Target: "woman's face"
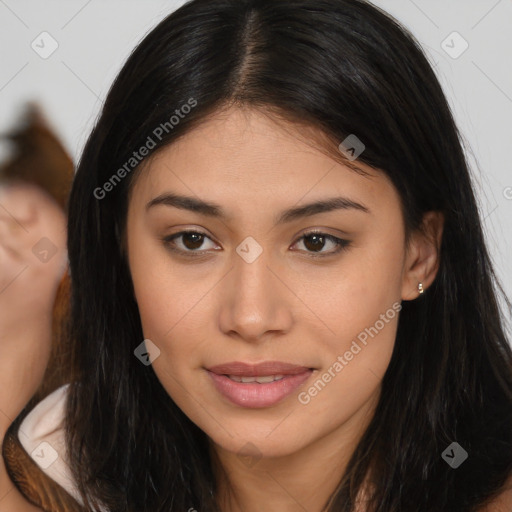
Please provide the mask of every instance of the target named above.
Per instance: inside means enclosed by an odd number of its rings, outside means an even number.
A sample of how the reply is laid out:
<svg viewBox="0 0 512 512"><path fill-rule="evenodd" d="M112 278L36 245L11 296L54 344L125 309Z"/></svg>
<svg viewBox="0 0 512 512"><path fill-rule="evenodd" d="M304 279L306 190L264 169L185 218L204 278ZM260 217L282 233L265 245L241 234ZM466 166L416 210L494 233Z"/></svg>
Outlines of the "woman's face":
<svg viewBox="0 0 512 512"><path fill-rule="evenodd" d="M288 455L327 437L341 437L369 420L393 351L401 300L416 298L421 254L419 243L406 252L403 221L398 194L387 176L355 161L371 175L362 176L293 136L294 125L285 130L257 111L230 110L226 115L213 118L163 150L143 171L134 186L129 205L127 228L128 259L145 337L161 351L153 361L154 372L175 403L223 450L260 457ZM278 375L276 382L238 382L244 377ZM336 208L304 207L312 203L333 201L337 198ZM190 208L202 202L217 205L217 210L208 206ZM198 235L172 236L184 231L196 231ZM171 201L169 194L191 198ZM277 362L254 369L250 365Z"/></svg>

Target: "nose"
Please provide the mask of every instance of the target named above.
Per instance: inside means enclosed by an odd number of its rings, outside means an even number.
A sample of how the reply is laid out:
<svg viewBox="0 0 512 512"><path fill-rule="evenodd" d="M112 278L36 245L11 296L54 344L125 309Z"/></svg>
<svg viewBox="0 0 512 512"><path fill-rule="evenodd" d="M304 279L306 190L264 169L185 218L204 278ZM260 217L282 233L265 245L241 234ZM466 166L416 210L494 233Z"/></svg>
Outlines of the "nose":
<svg viewBox="0 0 512 512"><path fill-rule="evenodd" d="M267 256L268 251L264 251L255 261L249 263L237 255L235 255L232 269L227 276L219 297L221 301L220 312L220 327L223 333L231 337L236 337L249 343L262 343L270 337L274 337L289 332L293 324L293 302L298 300L286 285L287 280L284 274L284 267L271 262Z"/></svg>

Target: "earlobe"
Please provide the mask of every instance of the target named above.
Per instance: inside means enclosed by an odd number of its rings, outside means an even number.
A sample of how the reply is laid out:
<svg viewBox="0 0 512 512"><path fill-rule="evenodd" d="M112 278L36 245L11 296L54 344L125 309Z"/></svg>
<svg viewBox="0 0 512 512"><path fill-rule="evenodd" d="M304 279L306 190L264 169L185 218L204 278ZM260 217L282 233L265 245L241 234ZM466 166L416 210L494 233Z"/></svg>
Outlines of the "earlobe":
<svg viewBox="0 0 512 512"><path fill-rule="evenodd" d="M402 300L413 300L424 294L434 280L440 265L440 252L444 221L444 215L440 212L434 211L430 211L424 214L422 225L420 229L412 233L406 256L402 286Z"/></svg>

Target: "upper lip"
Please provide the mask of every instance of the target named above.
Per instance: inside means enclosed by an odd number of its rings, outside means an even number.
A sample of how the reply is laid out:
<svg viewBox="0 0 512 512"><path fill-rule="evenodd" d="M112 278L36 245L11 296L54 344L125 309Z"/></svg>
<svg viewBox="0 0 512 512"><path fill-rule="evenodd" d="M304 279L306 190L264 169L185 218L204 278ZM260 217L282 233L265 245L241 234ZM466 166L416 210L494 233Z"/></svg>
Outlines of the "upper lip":
<svg viewBox="0 0 512 512"><path fill-rule="evenodd" d="M293 375L303 373L306 371L310 370L310 368L298 365L276 361L266 361L256 364L250 364L242 362L231 362L218 365L208 368L209 371L220 375L229 375L250 377L276 375Z"/></svg>

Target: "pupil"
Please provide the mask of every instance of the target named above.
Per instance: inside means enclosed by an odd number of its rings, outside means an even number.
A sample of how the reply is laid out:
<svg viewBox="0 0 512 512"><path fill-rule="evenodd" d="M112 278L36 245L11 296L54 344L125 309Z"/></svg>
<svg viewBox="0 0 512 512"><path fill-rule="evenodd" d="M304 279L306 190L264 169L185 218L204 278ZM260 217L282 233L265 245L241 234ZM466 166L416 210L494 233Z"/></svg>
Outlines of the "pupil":
<svg viewBox="0 0 512 512"><path fill-rule="evenodd" d="M304 241L304 245L309 249L315 250L320 249L323 247L325 237L324 237L320 235L314 234L313 235L309 235L305 237ZM312 243L314 244L309 244L307 240L315 240L317 241ZM313 245L310 248L309 245ZM320 244L318 243L320 240Z"/></svg>
<svg viewBox="0 0 512 512"><path fill-rule="evenodd" d="M183 242L185 246L189 249L195 249L199 248L202 244L202 241L203 235L196 233L188 233L183 236ZM192 241L191 247L190 244L186 243L187 239L194 238L195 236L195 241Z"/></svg>

